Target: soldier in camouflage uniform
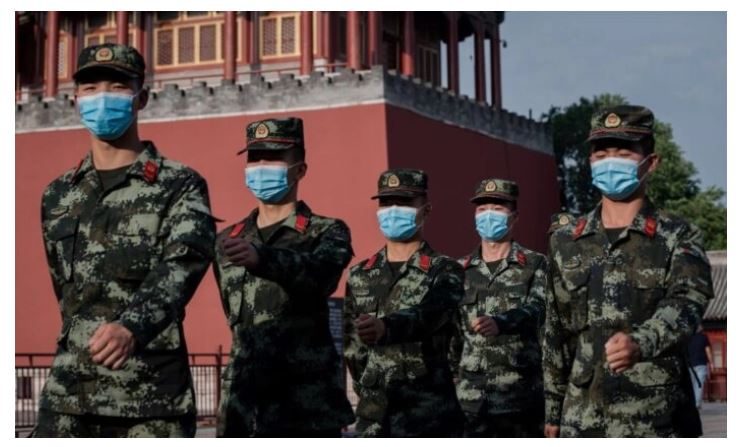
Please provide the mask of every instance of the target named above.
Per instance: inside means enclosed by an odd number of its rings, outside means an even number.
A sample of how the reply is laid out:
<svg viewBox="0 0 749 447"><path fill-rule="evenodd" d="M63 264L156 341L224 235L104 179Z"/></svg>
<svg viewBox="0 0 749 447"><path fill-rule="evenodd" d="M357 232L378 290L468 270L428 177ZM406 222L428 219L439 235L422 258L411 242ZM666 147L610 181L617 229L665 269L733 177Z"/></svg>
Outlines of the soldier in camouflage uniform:
<svg viewBox="0 0 749 447"><path fill-rule="evenodd" d="M550 274L553 293L548 302L544 346L544 366L547 436L643 437L695 435L689 430L699 430L699 418L691 401L687 367L683 353L690 335L696 330L707 301L713 296L709 265L704 253L699 230L680 218L655 208L645 194L645 178L656 169L659 159L654 152L653 115L647 108L636 106L620 106L602 110L593 117L590 135L593 183L603 194L602 202L587 215L574 219L565 214L556 219L550 241Z"/></svg>
<svg viewBox="0 0 749 447"><path fill-rule="evenodd" d="M206 181L194 170L163 157L151 142L138 139L137 112L146 105L147 93L142 91L144 68L142 56L132 47L106 44L85 48L80 56L76 73L76 98L84 126L91 132L92 151L77 166L50 183L42 197L42 223L44 243L54 289L62 314L62 328L53 365L40 399L40 413L34 437L80 437L195 436L195 402L182 324L186 306L212 260L216 224L211 216Z"/></svg>
<svg viewBox="0 0 749 447"><path fill-rule="evenodd" d="M523 247L513 240L513 229L518 217L517 210L518 187L516 183L500 179L487 179L480 182L472 201L476 206L475 222L482 244L471 254L461 259L466 275L465 284L466 296L461 306L457 324L461 333L454 339L452 355L459 361L457 394L466 417L466 435L470 437L543 437L543 389L541 365L541 350L538 334L544 319L547 279L547 262L544 256Z"/></svg>
<svg viewBox="0 0 749 447"><path fill-rule="evenodd" d="M372 199L379 199L378 221L387 241L385 247L369 259L351 268L344 305L344 355L353 380L354 389L359 397L356 428L360 436L461 436L463 419L457 400L448 362L449 337L454 330L451 322L463 297L463 270L457 262L432 250L422 236L422 226L431 207L427 199L427 175L421 170L397 169L384 172L378 181L378 194Z"/></svg>
<svg viewBox="0 0 749 447"><path fill-rule="evenodd" d="M230 363L223 374L218 437L293 437L340 437L341 428L353 422L354 416L343 387L342 361L335 348L329 327L328 299L336 289L342 274L353 255L349 228L342 220L315 215L304 202L297 200L298 183L306 173L303 121L297 118L263 120L249 124L246 130L247 146L240 153L247 152L246 184L259 201L259 206L244 219L222 231L217 239L214 268L223 306L233 337Z"/></svg>

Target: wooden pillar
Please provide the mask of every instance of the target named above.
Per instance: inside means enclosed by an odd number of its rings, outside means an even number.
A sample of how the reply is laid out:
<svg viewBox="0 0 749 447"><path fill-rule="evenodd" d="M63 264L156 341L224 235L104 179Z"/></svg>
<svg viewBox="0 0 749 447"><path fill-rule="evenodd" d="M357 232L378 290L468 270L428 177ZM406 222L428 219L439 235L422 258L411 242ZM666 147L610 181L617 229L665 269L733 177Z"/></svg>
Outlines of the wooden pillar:
<svg viewBox="0 0 749 447"><path fill-rule="evenodd" d="M44 75L45 82L44 97L54 97L58 91L58 70L59 48L59 12L55 11L47 11L46 30L46 54L44 66L45 76Z"/></svg>
<svg viewBox="0 0 749 447"><path fill-rule="evenodd" d="M259 65L260 61L259 56L259 25L258 12L254 11L248 11L246 16L247 34L247 59L250 66L251 70L256 69Z"/></svg>
<svg viewBox="0 0 749 447"><path fill-rule="evenodd" d="M20 75L21 71L20 62L19 27L19 12L15 11L14 13L15 19L15 65L16 69L15 84L16 101L20 101L21 97L21 79Z"/></svg>
<svg viewBox="0 0 749 447"><path fill-rule="evenodd" d="M128 15L128 11L116 11L116 40L117 44L124 45L129 45Z"/></svg>
<svg viewBox="0 0 749 447"><path fill-rule="evenodd" d="M484 26L481 21L477 21L475 25L474 34L475 83L475 87L476 101L483 104L486 100L485 60L484 55Z"/></svg>
<svg viewBox="0 0 749 447"><path fill-rule="evenodd" d="M368 11L368 63L370 67L381 64L381 56L382 52L381 48L382 38L382 13L378 11Z"/></svg>
<svg viewBox="0 0 749 447"><path fill-rule="evenodd" d="M142 55L144 55L145 45L145 31L144 20L145 12L134 12L134 38L133 43L134 45Z"/></svg>
<svg viewBox="0 0 749 447"><path fill-rule="evenodd" d="M415 74L415 56L416 50L414 12L412 11L403 11L403 50L401 54L401 64L403 75L412 76Z"/></svg>
<svg viewBox="0 0 749 447"><path fill-rule="evenodd" d="M459 38L458 33L458 28L459 12L448 12L448 67L448 88L453 91L456 95L459 95L459 47L458 42Z"/></svg>
<svg viewBox="0 0 749 447"><path fill-rule="evenodd" d="M495 24L492 29L491 38L491 68L492 102L492 107L500 111L502 107L501 76L501 49L499 31L499 25Z"/></svg>
<svg viewBox="0 0 749 447"><path fill-rule="evenodd" d="M313 44L314 40L313 31L313 11L302 11L300 28L301 36L300 75L308 75L313 71L314 55L314 51Z"/></svg>
<svg viewBox="0 0 749 447"><path fill-rule="evenodd" d="M224 33L223 37L224 41L224 61L223 80L232 82L236 80L236 58L237 54L236 49L236 12L232 11L228 11L224 13Z"/></svg>
<svg viewBox="0 0 749 447"><path fill-rule="evenodd" d="M356 70L361 69L360 40L360 34L359 13L356 11L348 11L347 14L347 67Z"/></svg>

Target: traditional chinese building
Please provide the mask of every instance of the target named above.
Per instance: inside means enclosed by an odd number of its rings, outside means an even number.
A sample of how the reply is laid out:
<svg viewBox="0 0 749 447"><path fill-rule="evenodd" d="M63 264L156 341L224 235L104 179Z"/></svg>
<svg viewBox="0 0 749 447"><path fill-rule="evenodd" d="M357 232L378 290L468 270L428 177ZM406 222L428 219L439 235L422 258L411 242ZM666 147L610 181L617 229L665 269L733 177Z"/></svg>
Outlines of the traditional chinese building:
<svg viewBox="0 0 749 447"><path fill-rule="evenodd" d="M705 397L710 400L716 400L723 401L727 400L727 251L712 251L707 253L710 260L713 286L715 296L708 304L703 317L703 327L711 345L713 370L709 378L707 386L704 387Z"/></svg>
<svg viewBox="0 0 749 447"><path fill-rule="evenodd" d="M351 228L356 262L376 252L384 243L376 222L376 202L371 200L379 172L392 167L416 167L428 171L433 211L426 225L426 237L436 249L456 257L467 253L478 243L469 199L480 179L495 176L516 180L520 187L518 240L527 246L545 252L549 218L560 206L550 127L502 109L500 27L505 15L493 12L263 12L16 12L16 353L53 352L60 323L42 246L39 210L42 191L50 181L77 164L89 148L89 133L80 126L74 99L72 77L78 52L87 45L103 42L131 43L143 53L147 66L145 83L151 89L149 103L139 116L140 137L154 141L161 152L198 170L208 181L213 213L226 221L221 228L246 216L256 203L244 184L244 158L235 155L244 144L244 128L249 122L269 117L296 115L303 118L309 168L299 194L317 213L343 218ZM190 352L227 352L231 344L212 273L208 273L187 310L186 335ZM459 68L459 41L473 41L474 57L470 67ZM471 73L475 80L475 92L460 92L459 73Z"/></svg>

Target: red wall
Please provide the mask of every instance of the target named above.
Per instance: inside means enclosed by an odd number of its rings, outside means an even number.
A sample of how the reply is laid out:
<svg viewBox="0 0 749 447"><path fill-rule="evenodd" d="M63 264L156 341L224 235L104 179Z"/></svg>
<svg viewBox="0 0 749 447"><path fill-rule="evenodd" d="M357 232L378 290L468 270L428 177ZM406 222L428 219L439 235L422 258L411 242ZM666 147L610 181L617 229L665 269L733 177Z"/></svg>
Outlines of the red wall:
<svg viewBox="0 0 749 447"><path fill-rule="evenodd" d="M433 211L425 227L428 240L435 249L456 257L469 253L479 242L474 223L474 206L469 201L481 179L497 177L518 182L520 193L518 205L519 219L514 229L516 240L529 248L545 253L551 215L560 211L555 162L553 156L520 147L465 129L443 124L402 108L387 106L386 113L388 132L388 154L390 167L407 167L424 169L428 174Z"/></svg>
<svg viewBox="0 0 749 447"><path fill-rule="evenodd" d="M434 247L456 256L467 253L477 241L472 220L473 210L467 201L479 179L497 175L520 181L522 224L518 235L521 242L535 249L545 249L545 233L551 213L558 208L553 157L503 143L467 130L445 125L401 109L381 104L292 113L304 119L309 171L301 186L300 196L316 213L343 218L351 228L356 261L367 258L384 244L375 216L376 202L369 199L375 192L378 175L388 167L419 167L429 172L434 210L427 227L427 234ZM61 323L44 257L39 219L41 194L46 185L66 170L76 165L88 150L89 138L85 129L16 134L16 352L52 352ZM244 129L247 123L268 117L289 116L283 113L140 124L141 138L153 140L162 153L199 171L208 181L213 213L226 221L218 225L221 229L246 216L256 203L244 185L244 158L234 155L244 145ZM190 352L215 352L220 344L228 352L231 339L222 312L213 275L210 269L188 308L185 326ZM340 287L336 294L341 297L344 288Z"/></svg>

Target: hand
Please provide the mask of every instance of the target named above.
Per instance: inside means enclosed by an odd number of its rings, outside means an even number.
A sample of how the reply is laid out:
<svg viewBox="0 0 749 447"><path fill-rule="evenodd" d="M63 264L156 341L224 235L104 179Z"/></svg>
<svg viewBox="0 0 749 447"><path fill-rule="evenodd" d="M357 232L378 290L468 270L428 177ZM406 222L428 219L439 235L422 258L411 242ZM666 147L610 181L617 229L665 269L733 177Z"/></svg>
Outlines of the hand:
<svg viewBox="0 0 749 447"><path fill-rule="evenodd" d="M130 356L133 352L135 347L135 340L132 333L125 327L117 323L108 323L99 326L89 341L89 349L93 362L114 370L119 369Z"/></svg>
<svg viewBox="0 0 749 447"><path fill-rule="evenodd" d="M473 320L471 324L471 329L475 332L485 337L491 336L495 336L499 334L499 329L496 322L493 317L487 316L482 316Z"/></svg>
<svg viewBox="0 0 749 447"><path fill-rule="evenodd" d="M545 424L544 431L544 436L548 438L558 438L560 433L560 426L556 425Z"/></svg>
<svg viewBox="0 0 749 447"><path fill-rule="evenodd" d="M241 238L226 238L223 243L224 252L229 260L233 265L242 266L252 270L259 262L257 250L251 243Z"/></svg>
<svg viewBox="0 0 749 447"><path fill-rule="evenodd" d="M617 332L605 343L606 357L610 369L617 374L624 371L632 366L639 361L640 355L640 349L638 344L628 335L622 332Z"/></svg>
<svg viewBox="0 0 749 447"><path fill-rule="evenodd" d="M369 345L375 344L385 333L385 323L380 319L367 314L362 314L355 322L358 334L363 342Z"/></svg>

